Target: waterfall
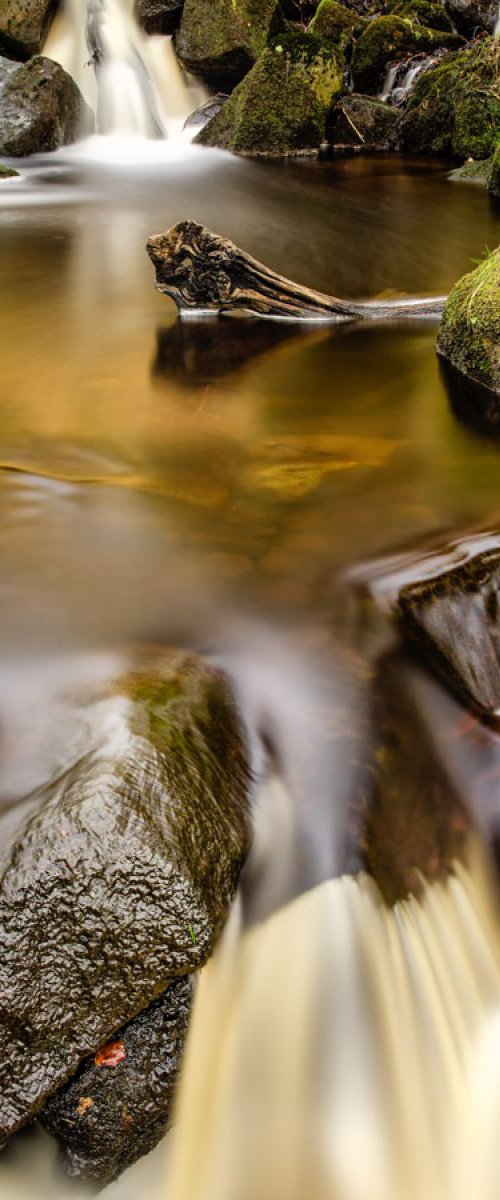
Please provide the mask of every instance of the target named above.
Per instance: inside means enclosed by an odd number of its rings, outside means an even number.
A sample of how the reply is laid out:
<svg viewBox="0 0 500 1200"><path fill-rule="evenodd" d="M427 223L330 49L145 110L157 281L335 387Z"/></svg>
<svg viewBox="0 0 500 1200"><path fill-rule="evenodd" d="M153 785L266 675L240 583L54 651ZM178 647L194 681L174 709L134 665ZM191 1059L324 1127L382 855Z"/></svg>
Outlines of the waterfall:
<svg viewBox="0 0 500 1200"><path fill-rule="evenodd" d="M436 65L442 55L439 51L432 55L419 55L406 60L389 64L382 89L378 97L382 101L389 102L394 106L402 104L412 90L416 81L422 73Z"/></svg>
<svg viewBox="0 0 500 1200"><path fill-rule="evenodd" d="M168 138L179 131L188 115L205 98L202 89L188 81L176 58L170 37L148 36L139 28L133 13L133 0L66 0L56 17L44 47L44 54L58 62L72 75L89 105L95 113L97 134L152 139Z"/></svg>

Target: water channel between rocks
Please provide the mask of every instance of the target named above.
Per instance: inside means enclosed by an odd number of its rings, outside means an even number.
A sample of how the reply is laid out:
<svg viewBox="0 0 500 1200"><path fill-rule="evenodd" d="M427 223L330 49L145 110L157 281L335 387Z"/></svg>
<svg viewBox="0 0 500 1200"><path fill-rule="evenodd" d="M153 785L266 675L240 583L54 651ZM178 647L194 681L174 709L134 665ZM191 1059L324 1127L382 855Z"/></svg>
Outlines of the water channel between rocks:
<svg viewBox="0 0 500 1200"><path fill-rule="evenodd" d="M455 532L498 525L500 449L462 426L450 409L435 353L436 326L431 322L326 328L234 319L179 323L173 305L157 294L144 246L148 236L186 217L197 219L289 277L341 297L444 294L484 251L498 244L499 221L482 190L448 182L445 166L395 158L352 159L337 163L258 164L191 147L167 149L132 170L122 146L114 167L88 159L84 147L32 161L0 194L0 563L0 708L3 752L0 767L0 805L15 822L16 804L78 750L80 715L68 700L85 681L108 676L114 656L139 643L179 641L223 654L241 646L266 660L269 640L285 648L295 628L305 656L330 645L332 584L338 570L446 530ZM465 940L483 966L471 1027L497 1003L500 987L495 941L475 929L470 882L460 877L451 897L428 901L452 927L464 919ZM329 883L342 934L338 963L349 959L349 928L364 946L361 911L370 909L375 942L392 940L365 881L357 893ZM43 1171L33 1192L36 1154L46 1152L27 1137L32 1163L23 1186L18 1149L9 1153L4 1186L33 1200L41 1195ZM202 1189L177 1160L177 1200L245 1200L246 1194ZM163 1148L108 1192L119 1200L149 1187ZM333 1148L340 1200L365 1200L362 1171L346 1186L343 1161ZM426 913L417 919L410 909L399 916L400 955L407 954L414 919L427 950ZM428 1082L418 1076L414 1098L421 1122L412 1155L431 1135L423 1118ZM238 1053L229 1047L223 1095L212 1121L224 1121ZM443 1065L462 1122L463 1076L455 1078L455 1047ZM362 949L338 1003L338 1022L356 991ZM239 951L241 971L260 995L250 944ZM431 954L439 1003L445 986L438 935ZM290 938L286 914L266 944L268 955ZM277 1177L275 1191L258 1200L293 1200L290 1180ZM373 1164L386 1136L369 1127L365 1149ZM310 899L312 927L326 922L323 893ZM390 1156L389 1182L380 1200L397 1195L398 1167ZM320 989L320 955L311 948L312 984ZM432 1200L439 1195L431 1163L425 1185ZM271 1040L273 1026L267 1013L255 1030ZM456 1034L461 1071L469 1042ZM372 1084L377 1075L368 1052L364 1063ZM230 1008L223 971L216 986ZM463 945L458 970L471 975ZM341 1100L325 1092L325 1113ZM429 1000L437 1026L442 1027L442 1011ZM280 673L280 654L265 667ZM460 1030L470 1020L467 1012L457 1015ZM307 1154L301 1161L302 1182L309 1169ZM400 1047L390 1050L398 1073ZM404 1020L415 1021L410 999Z"/></svg>

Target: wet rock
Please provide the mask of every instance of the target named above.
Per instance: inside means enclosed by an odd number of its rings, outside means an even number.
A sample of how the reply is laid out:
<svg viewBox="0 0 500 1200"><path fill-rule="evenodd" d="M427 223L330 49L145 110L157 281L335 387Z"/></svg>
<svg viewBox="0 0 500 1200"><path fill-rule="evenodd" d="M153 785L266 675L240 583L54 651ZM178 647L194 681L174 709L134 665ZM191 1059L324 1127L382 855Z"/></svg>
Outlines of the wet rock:
<svg viewBox="0 0 500 1200"><path fill-rule="evenodd" d="M446 0L446 7L455 27L462 35L468 39L472 38L483 31L493 34L498 16L498 5L497 0Z"/></svg>
<svg viewBox="0 0 500 1200"><path fill-rule="evenodd" d="M21 157L41 152L52 151L77 139L84 129L90 130L93 118L75 82L58 64L44 57L35 57L8 76L0 92L0 155Z"/></svg>
<svg viewBox="0 0 500 1200"><path fill-rule="evenodd" d="M336 104L329 119L329 141L335 149L350 148L384 151L396 148L397 142L399 120L397 111L386 104L373 98L359 95L351 95L343 98Z"/></svg>
<svg viewBox="0 0 500 1200"><path fill-rule="evenodd" d="M70 1083L53 1095L41 1114L41 1122L57 1139L64 1153L65 1164L69 1175L90 1179L102 1185L109 1183L134 1162L153 1148L165 1133L171 1121L174 1098L190 1013L192 984L189 976L172 983L164 995L116 1034L111 1042L90 1059L85 1060Z"/></svg>
<svg viewBox="0 0 500 1200"><path fill-rule="evenodd" d="M420 895L424 882L447 878L456 860L466 858L472 815L464 802L463 791L467 792L469 776L462 783L454 777L446 754L447 738L452 752L451 734L460 712L452 703L448 705L436 686L400 652L388 654L381 659L373 684L373 711L375 746L374 780L364 825L364 865L376 881L386 901L393 904L411 894Z"/></svg>
<svg viewBox="0 0 500 1200"><path fill-rule="evenodd" d="M439 331L437 344L439 354L467 378L477 382L487 388L497 397L500 405L500 248L482 261L476 269L462 278L452 290L445 306Z"/></svg>
<svg viewBox="0 0 500 1200"><path fill-rule="evenodd" d="M352 62L353 75L355 87L362 92L377 93L382 87L388 64L411 56L419 52L429 52L440 47L455 47L463 41L456 34L427 28L410 19L395 15L378 17L367 26L355 47Z"/></svg>
<svg viewBox="0 0 500 1200"><path fill-rule="evenodd" d="M219 114L229 98L227 94L219 93L208 100L188 116L183 128L201 128L208 123L211 119Z"/></svg>
<svg viewBox="0 0 500 1200"><path fill-rule="evenodd" d="M221 112L201 132L196 139L199 144L217 147L249 155L278 156L317 150L325 138L327 114L332 102L343 89L343 69L340 57L329 44L310 35L288 34L273 41L249 74L235 91Z"/></svg>
<svg viewBox="0 0 500 1200"><path fill-rule="evenodd" d="M351 41L355 30L360 27L360 18L346 7L335 0L322 0L308 31L315 36L329 40L336 46L344 47Z"/></svg>
<svg viewBox="0 0 500 1200"><path fill-rule="evenodd" d="M248 768L244 737L230 689L221 672L190 655L171 652L149 669L119 680L102 703L102 744L46 789L36 813L17 834L0 881L0 921L3 943L0 965L0 1141L4 1141L42 1107L50 1095L75 1073L83 1059L92 1055L178 978L196 970L206 961L224 924L249 843Z"/></svg>
<svg viewBox="0 0 500 1200"><path fill-rule="evenodd" d="M399 606L406 634L423 650L429 663L443 675L453 688L471 706L489 718L496 718L500 711L500 543L497 548L486 549L471 556L468 561L447 570L441 565L434 576L403 587L399 596Z"/></svg>
<svg viewBox="0 0 500 1200"><path fill-rule="evenodd" d="M177 29L180 23L184 4L184 0L135 0L134 6L136 18L145 32L151 35L155 34L172 35Z"/></svg>
<svg viewBox="0 0 500 1200"><path fill-rule="evenodd" d="M500 142L489 165L489 169L487 177L487 182L490 193L495 199L500 199Z"/></svg>
<svg viewBox="0 0 500 1200"><path fill-rule="evenodd" d="M231 91L244 77L262 53L272 30L273 23L279 16L277 0L238 0L237 5L231 0L212 0L207 13L206 0L186 0L179 30L176 36L176 50L180 60L187 70L198 76L211 87L223 92Z"/></svg>
<svg viewBox="0 0 500 1200"><path fill-rule="evenodd" d="M496 149L500 124L500 96L498 90L500 55L499 39L485 38L456 54L450 55L437 67L425 73L417 82L403 114L401 132L403 150L413 153L480 159L488 158Z"/></svg>
<svg viewBox="0 0 500 1200"><path fill-rule="evenodd" d="M56 0L2 0L0 7L0 51L15 59L22 60L36 54L40 51L50 20L56 6Z"/></svg>

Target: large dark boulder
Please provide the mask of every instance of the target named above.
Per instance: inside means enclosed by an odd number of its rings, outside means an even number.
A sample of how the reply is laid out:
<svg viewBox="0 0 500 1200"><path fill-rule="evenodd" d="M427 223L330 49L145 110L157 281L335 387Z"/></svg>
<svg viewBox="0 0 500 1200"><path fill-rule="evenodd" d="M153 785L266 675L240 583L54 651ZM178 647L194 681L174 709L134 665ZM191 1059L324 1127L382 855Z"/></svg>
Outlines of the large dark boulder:
<svg viewBox="0 0 500 1200"><path fill-rule="evenodd" d="M452 289L444 310L438 336L438 351L445 363L450 364L453 372L446 377L453 405L467 420L490 432L500 432L500 249L489 255L471 272L462 278Z"/></svg>
<svg viewBox="0 0 500 1200"><path fill-rule="evenodd" d="M279 156L318 150L325 137L327 115L333 101L343 88L343 66L341 58L330 45L310 35L291 34L274 40L248 75L234 92L222 110L201 132L196 139L199 144L218 147L249 155Z"/></svg>
<svg viewBox="0 0 500 1200"><path fill-rule="evenodd" d="M456 54L447 56L440 65L423 74L417 81L404 111L401 128L402 146L407 152L463 158L485 159L493 153L500 139L499 44L498 39L484 38Z"/></svg>
<svg viewBox="0 0 500 1200"><path fill-rule="evenodd" d="M0 51L16 59L22 60L40 52L52 13L55 9L57 0L2 0L0 7Z"/></svg>
<svg viewBox="0 0 500 1200"><path fill-rule="evenodd" d="M41 152L53 151L61 146L75 141L85 130L89 132L93 122L93 117L73 79L55 61L42 57L35 57L8 76L0 91L0 154L5 156L22 157Z"/></svg>
<svg viewBox="0 0 500 1200"><path fill-rule="evenodd" d="M154 1147L166 1131L171 1121L173 1105L190 1012L192 987L191 979L188 975L171 984L165 994L115 1035L113 1040L84 1062L72 1080L50 1098L41 1115L42 1124L56 1137L64 1154L66 1169L70 1175L87 1178L104 1185L116 1178L131 1164Z"/></svg>
<svg viewBox="0 0 500 1200"><path fill-rule="evenodd" d="M179 26L183 10L184 0L135 0L134 11L139 24L148 34L155 34L172 35Z"/></svg>
<svg viewBox="0 0 500 1200"><path fill-rule="evenodd" d="M242 80L262 53L279 13L278 0L238 0L237 5L231 0L212 0L207 10L206 0L185 0L180 27L176 37L176 49L179 59L186 69L198 76L215 90L229 91Z"/></svg>
<svg viewBox="0 0 500 1200"><path fill-rule="evenodd" d="M152 667L117 681L101 702L102 743L45 790L35 814L17 834L0 881L0 928L3 934L0 967L0 1144L43 1107L49 1096L75 1074L82 1060L93 1054L180 977L198 969L210 955L226 919L249 843L248 766L244 735L229 685L221 672L193 656L172 652Z"/></svg>
<svg viewBox="0 0 500 1200"><path fill-rule="evenodd" d="M359 91L374 94L381 90L389 63L409 57L421 52L430 52L442 47L456 47L463 42L456 34L441 30L430 29L409 18L396 15L388 15L380 17L369 23L356 44L352 60L352 67L355 86Z"/></svg>
<svg viewBox="0 0 500 1200"><path fill-rule="evenodd" d="M337 102L329 118L328 127L330 144L337 149L354 148L367 151L373 150L384 151L395 149L397 145L399 118L397 110L374 98L360 95L347 95Z"/></svg>

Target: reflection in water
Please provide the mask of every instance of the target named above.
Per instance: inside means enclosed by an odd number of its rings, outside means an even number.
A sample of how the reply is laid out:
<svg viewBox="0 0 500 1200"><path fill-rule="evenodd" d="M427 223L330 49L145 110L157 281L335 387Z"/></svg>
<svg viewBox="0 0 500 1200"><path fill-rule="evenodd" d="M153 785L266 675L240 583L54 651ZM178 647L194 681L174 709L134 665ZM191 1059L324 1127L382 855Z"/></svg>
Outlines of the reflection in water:
<svg viewBox="0 0 500 1200"><path fill-rule="evenodd" d="M110 1200L141 1195L181 1200L260 1200L327 1199L493 1200L494 1192L471 1185L470 1164L488 1171L467 1093L485 1095L478 1073L499 1050L489 1023L500 999L498 954L476 875L464 872L389 913L366 878L329 880L348 801L362 790L365 707L355 687L332 734L332 684L315 685L301 743L316 749L319 729L325 729L323 791L298 746L297 722L318 663L332 680L338 667L331 634L346 616L332 604L331 580L339 569L442 530L484 527L498 507L498 448L470 436L448 407L434 351L435 328L407 326L311 334L251 323L206 327L178 326L173 307L156 293L144 246L149 233L190 216L228 236L281 273L332 294L351 296L445 292L485 246L498 240L498 224L479 191L447 185L443 170L387 158L335 164L254 164L195 149L173 169L152 160L137 173L60 155L26 167L22 183L1 195L2 344L0 482L0 652L1 800L8 813L78 750L87 732L79 695L136 644L183 642L231 660L255 728L282 778L264 793L255 846L232 931L201 981L169 1191L163 1179L163 1149L109 1191ZM31 1170L31 1200L56 1194L29 1138L15 1143L2 1160L2 1196ZM462 742L446 768L466 791L479 759ZM67 666L52 684L43 667L55 649L86 661L86 669ZM289 860L307 891L290 902ZM484 804L495 808L495 777L482 777ZM314 799L321 794L328 823L318 822ZM483 1037L482 1062L472 1063L473 1047ZM286 709L290 720L282 730L272 717ZM495 771L494 747L483 752Z"/></svg>
<svg viewBox="0 0 500 1200"><path fill-rule="evenodd" d="M486 386L472 379L461 372L445 359L440 360L441 373L449 398L453 412L466 426L485 436L498 439L500 435L500 409L498 398L493 391Z"/></svg>

